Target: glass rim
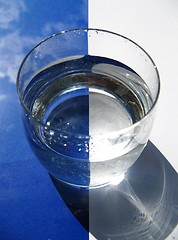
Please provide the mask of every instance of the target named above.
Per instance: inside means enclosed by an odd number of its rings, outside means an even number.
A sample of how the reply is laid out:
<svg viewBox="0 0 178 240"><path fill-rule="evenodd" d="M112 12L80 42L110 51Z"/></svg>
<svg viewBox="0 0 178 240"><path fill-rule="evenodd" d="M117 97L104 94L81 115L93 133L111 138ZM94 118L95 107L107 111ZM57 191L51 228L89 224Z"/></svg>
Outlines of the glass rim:
<svg viewBox="0 0 178 240"><path fill-rule="evenodd" d="M89 139L94 137L90 134L74 133L66 131L63 131L54 127L49 126L33 116L32 113L27 107L23 100L22 95L19 89L20 75L21 72L24 65L24 64L32 52L45 42L46 42L50 39L67 33L72 32L82 31L87 32L91 31L100 32L111 34L119 37L126 40L137 47L142 51L144 52L151 62L155 71L157 78L157 83L158 83L155 100L154 101L149 111L138 121L134 123L130 126L119 130L108 132L110 133L99 134L93 138L102 137L104 137L112 135L120 135L126 132L128 132L135 128L143 122L152 113L155 108L156 104L157 104L160 93L160 78L157 66L149 54L138 44L129 38L125 36L115 32L108 30L96 28L74 28L72 29L60 31L47 37L42 40L37 44L26 54L21 63L17 73L16 84L17 91L20 102L25 110L36 123L43 126L43 127L47 127L47 129L52 130L56 132L60 132L63 135L69 135L77 138L81 138Z"/></svg>

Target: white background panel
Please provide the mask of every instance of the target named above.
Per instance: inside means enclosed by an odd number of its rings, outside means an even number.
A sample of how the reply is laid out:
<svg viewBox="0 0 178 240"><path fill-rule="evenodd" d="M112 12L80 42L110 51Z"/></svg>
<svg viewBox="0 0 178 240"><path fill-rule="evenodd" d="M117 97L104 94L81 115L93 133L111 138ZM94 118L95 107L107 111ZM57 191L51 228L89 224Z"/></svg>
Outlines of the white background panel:
<svg viewBox="0 0 178 240"><path fill-rule="evenodd" d="M125 36L131 39L144 48L153 59L157 66L159 71L161 82L161 90L160 97L158 102L156 118L151 134L150 139L170 162L177 171L178 169L178 162L177 158L178 152L178 143L177 139L178 133L178 103L177 99L178 85L177 67L178 63L177 57L178 51L178 0L136 0L132 1L126 0L89 0L89 27L110 30Z"/></svg>

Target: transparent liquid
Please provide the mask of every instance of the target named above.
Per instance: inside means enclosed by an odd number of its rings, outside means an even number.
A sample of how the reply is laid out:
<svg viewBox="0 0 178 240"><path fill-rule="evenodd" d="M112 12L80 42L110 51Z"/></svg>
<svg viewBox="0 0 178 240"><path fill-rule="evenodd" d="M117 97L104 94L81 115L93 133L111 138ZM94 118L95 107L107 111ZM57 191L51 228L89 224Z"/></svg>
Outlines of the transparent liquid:
<svg viewBox="0 0 178 240"><path fill-rule="evenodd" d="M27 113L27 126L29 137L33 150L51 174L61 180L75 185L84 186L98 186L112 181L123 174L133 163L138 157L144 146L145 145L137 141L136 132L132 129L126 133L122 132L118 134L119 131L129 127L140 120L150 109L153 103L149 89L145 82L131 69L123 64L110 59L98 57L86 56L75 58L67 59L62 62L57 63L44 69L35 76L27 87L24 96L24 102L28 108L32 113L33 118L29 118ZM38 125L38 121L43 123ZM37 121L33 121L34 117Z"/></svg>

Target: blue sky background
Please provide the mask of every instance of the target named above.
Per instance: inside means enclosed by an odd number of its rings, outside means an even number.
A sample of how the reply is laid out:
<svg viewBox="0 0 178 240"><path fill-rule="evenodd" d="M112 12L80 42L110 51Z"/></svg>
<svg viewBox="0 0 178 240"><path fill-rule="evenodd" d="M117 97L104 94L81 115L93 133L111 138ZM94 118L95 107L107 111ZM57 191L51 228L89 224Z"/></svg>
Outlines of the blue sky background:
<svg viewBox="0 0 178 240"><path fill-rule="evenodd" d="M88 16L87 9L88 0L0 0L0 193L0 239L5 240L12 239L10 240L53 239L88 239L88 234L78 223L62 201L60 202L59 195L54 191L54 187L49 179L47 172L35 158L27 142L24 132L20 111L20 106L16 89L16 77L18 69L24 57L30 49L40 41L52 34L66 29L73 28L87 27Z"/></svg>
<svg viewBox="0 0 178 240"><path fill-rule="evenodd" d="M0 79L7 78L11 82L15 82L16 74L18 68L25 54L35 45L44 38L54 33L64 30L73 28L86 27L88 19L87 18L87 0L52 0L54 1L46 0L39 1L35 0L12 0L0 0L0 69Z"/></svg>

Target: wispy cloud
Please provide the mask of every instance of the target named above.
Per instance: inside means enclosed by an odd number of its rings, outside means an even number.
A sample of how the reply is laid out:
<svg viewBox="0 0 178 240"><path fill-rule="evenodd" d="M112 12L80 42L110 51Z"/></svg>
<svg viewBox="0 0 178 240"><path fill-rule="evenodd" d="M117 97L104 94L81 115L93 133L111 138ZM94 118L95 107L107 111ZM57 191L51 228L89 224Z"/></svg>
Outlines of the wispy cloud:
<svg viewBox="0 0 178 240"><path fill-rule="evenodd" d="M6 96L8 95L2 94L0 94L0 102L8 97Z"/></svg>
<svg viewBox="0 0 178 240"><path fill-rule="evenodd" d="M43 29L43 34L46 35L58 32L62 30L65 30L66 24L65 24L62 22L49 22L48 24L47 22Z"/></svg>
<svg viewBox="0 0 178 240"><path fill-rule="evenodd" d="M27 36L20 36L19 32L18 31L14 31L0 38L0 50L1 54L0 63L0 78L8 78L10 82L16 82L16 79L17 71L22 60L24 56L24 49L28 47L28 46L32 46L36 44L38 41L38 37L34 38Z"/></svg>
<svg viewBox="0 0 178 240"><path fill-rule="evenodd" d="M25 4L22 0L15 1L9 0L0 0L0 29L2 30L6 30L6 31L0 38L0 79L2 79L6 78L11 82L16 82L16 79L17 71L22 60L24 56L24 49L29 48L29 46L32 46L38 42L38 37L25 36L21 36L18 29L13 26L13 23L19 21L21 12L27 10Z"/></svg>
<svg viewBox="0 0 178 240"><path fill-rule="evenodd" d="M18 21L21 12L22 12L26 10L26 7L23 1L21 0L16 1L12 0L0 0L0 28L3 29L9 29L14 21Z"/></svg>
<svg viewBox="0 0 178 240"><path fill-rule="evenodd" d="M16 77L18 69L26 53L27 49L29 49L35 45L41 40L45 37L54 33L64 30L75 28L78 26L80 21L82 22L86 13L86 0L83 0L83 4L81 4L81 9L78 11L82 14L75 14L72 12L64 19L58 21L52 22L47 22L39 30L39 36L33 36L27 35L22 35L20 27L21 13L28 10L23 0L17 0L19 1L11 0L0 0L0 28L1 32L0 43L0 79L7 79L11 82L16 83Z"/></svg>

